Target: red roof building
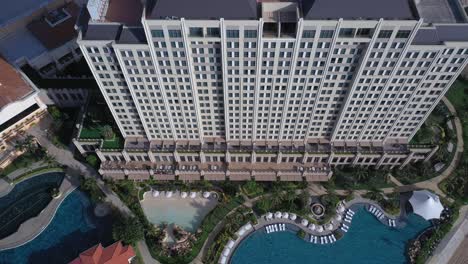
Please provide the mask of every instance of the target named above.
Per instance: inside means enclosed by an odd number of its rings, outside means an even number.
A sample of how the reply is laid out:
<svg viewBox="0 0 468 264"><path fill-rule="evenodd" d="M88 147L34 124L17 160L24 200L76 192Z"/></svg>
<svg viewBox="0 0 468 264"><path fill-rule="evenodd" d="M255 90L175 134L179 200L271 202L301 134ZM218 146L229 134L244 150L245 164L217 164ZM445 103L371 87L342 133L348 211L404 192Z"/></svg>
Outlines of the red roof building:
<svg viewBox="0 0 468 264"><path fill-rule="evenodd" d="M130 246L123 246L120 240L119 241L105 248L100 244L96 245L80 254L77 258L70 262L69 264L126 264L131 263L131 261L136 255L132 247Z"/></svg>

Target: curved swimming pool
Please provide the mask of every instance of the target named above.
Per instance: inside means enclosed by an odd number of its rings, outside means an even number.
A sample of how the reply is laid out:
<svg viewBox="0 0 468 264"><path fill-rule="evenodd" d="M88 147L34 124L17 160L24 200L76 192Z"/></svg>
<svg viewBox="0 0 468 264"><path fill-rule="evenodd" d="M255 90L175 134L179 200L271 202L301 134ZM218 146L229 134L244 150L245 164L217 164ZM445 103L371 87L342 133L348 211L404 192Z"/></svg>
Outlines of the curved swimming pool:
<svg viewBox="0 0 468 264"><path fill-rule="evenodd" d="M349 230L342 238L333 244L320 245L309 243L299 238L292 232L278 232L267 234L263 229L253 233L239 245L231 259L231 264L255 263L260 264L267 263L271 264L290 263L321 263L328 264L345 263L394 264L407 262L405 254L407 242L429 226L429 222L414 214L409 215L406 226L400 229L391 228L382 224L372 215L360 207L356 212Z"/></svg>
<svg viewBox="0 0 468 264"><path fill-rule="evenodd" d="M70 262L75 258L83 251L100 242L108 246L112 241L112 227L111 216L100 218L95 217L93 211L93 206L87 196L79 190L75 190L67 196L58 209L52 221L42 233L33 240L19 247L3 251L0 251L0 264L12 263L19 264L33 263L32 264L54 263L61 264Z"/></svg>

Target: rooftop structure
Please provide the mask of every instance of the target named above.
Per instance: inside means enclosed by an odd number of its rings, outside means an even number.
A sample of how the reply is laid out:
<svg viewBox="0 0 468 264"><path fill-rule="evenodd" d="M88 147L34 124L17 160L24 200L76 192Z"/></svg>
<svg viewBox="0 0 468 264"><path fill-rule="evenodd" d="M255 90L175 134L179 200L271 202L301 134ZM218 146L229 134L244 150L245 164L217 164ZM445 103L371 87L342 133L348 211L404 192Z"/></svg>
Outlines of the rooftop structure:
<svg viewBox="0 0 468 264"><path fill-rule="evenodd" d="M75 41L77 33L74 27L79 11L78 3L84 0L41 0L37 1L19 0L19 2L11 1L5 2L6 7L0 10L0 22L2 18L5 23L0 23L2 29L0 32L0 55L10 63L18 67L28 64L40 72L43 76L51 76L58 70L62 69L72 62L81 58L81 55Z"/></svg>
<svg viewBox="0 0 468 264"><path fill-rule="evenodd" d="M68 264L118 264L131 263L131 261L136 255L132 247L130 246L123 246L120 240L119 241L107 247L103 247L101 244L99 244L87 250L82 253L74 260Z"/></svg>
<svg viewBox="0 0 468 264"><path fill-rule="evenodd" d="M26 81L23 76L4 60L0 57L0 70L1 74L0 79L0 110L7 105L21 99L34 92L33 87L32 89L31 84Z"/></svg>

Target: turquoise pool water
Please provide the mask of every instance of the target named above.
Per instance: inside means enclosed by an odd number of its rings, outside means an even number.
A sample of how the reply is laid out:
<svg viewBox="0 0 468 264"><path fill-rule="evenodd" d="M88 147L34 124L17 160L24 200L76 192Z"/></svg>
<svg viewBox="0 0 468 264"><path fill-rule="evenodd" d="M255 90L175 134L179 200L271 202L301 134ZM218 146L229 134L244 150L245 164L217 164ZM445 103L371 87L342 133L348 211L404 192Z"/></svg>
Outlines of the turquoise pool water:
<svg viewBox="0 0 468 264"><path fill-rule="evenodd" d="M344 263L348 264L352 263L367 264L389 264L406 263L405 251L406 249L406 242L414 237L423 230L429 226L429 222L418 216L413 214L409 216L407 226L401 229L393 229L386 226L377 221L375 217L361 208L356 213L349 231L344 237L333 244L323 245L317 245L309 243L298 238L295 233L289 232L279 232L267 234L263 231L258 231L254 233L239 245L231 260L231 264L243 264L252 263L261 264L266 263L273 264L286 263L290 264L297 263L319 263L329 264Z"/></svg>
<svg viewBox="0 0 468 264"><path fill-rule="evenodd" d="M8 236L17 231L20 225L27 220L38 215L49 203L52 199L51 192L52 188L58 188L63 180L64 174L60 172L52 172L39 175L16 184L12 190L6 195L0 198L0 239Z"/></svg>
<svg viewBox="0 0 468 264"><path fill-rule="evenodd" d="M24 245L10 250L0 251L0 264L7 264L13 263L18 264L33 263L31 264L55 263L59 264L67 263L77 257L79 253L100 242L106 245L112 242L111 220L110 217L98 218L94 218L93 207L89 199L80 190L74 190L62 203L53 219L46 229L35 239Z"/></svg>

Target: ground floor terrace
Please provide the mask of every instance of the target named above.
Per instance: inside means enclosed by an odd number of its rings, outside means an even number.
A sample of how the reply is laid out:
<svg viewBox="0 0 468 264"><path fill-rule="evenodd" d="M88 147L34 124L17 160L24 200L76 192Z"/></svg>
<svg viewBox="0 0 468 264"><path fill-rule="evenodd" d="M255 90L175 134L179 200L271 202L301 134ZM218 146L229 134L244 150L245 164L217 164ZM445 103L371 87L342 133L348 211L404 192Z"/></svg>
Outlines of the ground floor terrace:
<svg viewBox="0 0 468 264"><path fill-rule="evenodd" d="M95 152L101 161L100 173L105 177L117 179L122 179L126 178L140 180L153 178L163 180L216 180L220 181L224 180L243 181L253 179L259 181L327 181L332 175L332 167L357 166L381 168L404 168L406 165L429 160L438 148L430 145L402 145L391 149L379 148L364 148L357 146L352 147L347 145L324 151L309 152L304 149L298 149L292 146L288 148L284 146L275 150L267 149L245 149L205 150L201 149L197 151L192 148L184 149L173 148L145 149L126 148L122 150L97 148ZM75 140L75 144L82 144Z"/></svg>

